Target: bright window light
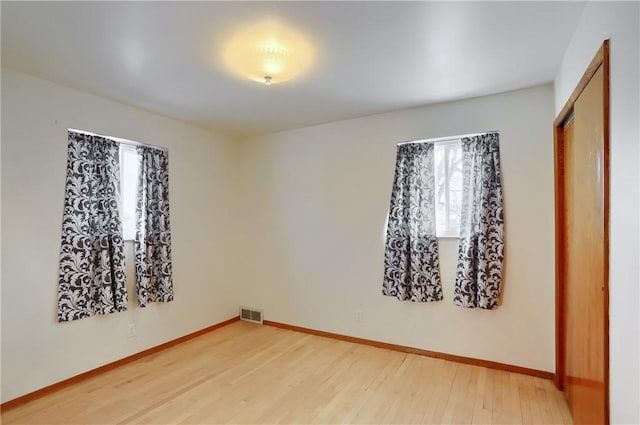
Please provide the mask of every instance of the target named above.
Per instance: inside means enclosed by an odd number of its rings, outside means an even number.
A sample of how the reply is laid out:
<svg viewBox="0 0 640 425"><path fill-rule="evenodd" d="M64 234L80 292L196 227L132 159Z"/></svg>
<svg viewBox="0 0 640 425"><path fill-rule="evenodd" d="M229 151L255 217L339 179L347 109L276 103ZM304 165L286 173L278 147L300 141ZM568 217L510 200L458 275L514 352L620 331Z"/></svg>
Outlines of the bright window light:
<svg viewBox="0 0 640 425"><path fill-rule="evenodd" d="M135 146L120 143L120 165L121 203L121 217L123 229L123 236L125 240L134 240L136 231L136 198L139 174L139 159Z"/></svg>
<svg viewBox="0 0 640 425"><path fill-rule="evenodd" d="M436 211L436 237L459 237L460 225L460 215L462 196L462 160L461 143L459 139L434 143L434 166L436 191L435 195Z"/></svg>

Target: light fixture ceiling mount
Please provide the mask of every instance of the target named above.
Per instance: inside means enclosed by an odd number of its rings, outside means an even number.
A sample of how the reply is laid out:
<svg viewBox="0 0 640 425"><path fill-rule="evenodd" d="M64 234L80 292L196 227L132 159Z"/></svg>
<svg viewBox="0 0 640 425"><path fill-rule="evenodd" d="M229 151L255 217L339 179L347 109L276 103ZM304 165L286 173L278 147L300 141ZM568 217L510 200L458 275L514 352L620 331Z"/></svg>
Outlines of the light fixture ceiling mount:
<svg viewBox="0 0 640 425"><path fill-rule="evenodd" d="M291 29L273 21L259 23L249 27L230 38L223 49L223 57L226 67L234 73L258 82L268 85L279 83L292 79L308 69L313 60L313 53L310 45L302 35Z"/></svg>

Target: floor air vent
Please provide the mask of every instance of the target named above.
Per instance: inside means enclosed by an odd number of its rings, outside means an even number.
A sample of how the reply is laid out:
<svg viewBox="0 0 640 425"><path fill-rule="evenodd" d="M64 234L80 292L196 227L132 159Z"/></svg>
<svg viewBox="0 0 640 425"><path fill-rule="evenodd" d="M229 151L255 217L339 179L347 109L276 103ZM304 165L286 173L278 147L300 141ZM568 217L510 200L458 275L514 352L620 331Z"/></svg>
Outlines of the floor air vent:
<svg viewBox="0 0 640 425"><path fill-rule="evenodd" d="M244 307L240 306L240 319L244 321L248 321L254 323L263 324L263 314L262 310Z"/></svg>

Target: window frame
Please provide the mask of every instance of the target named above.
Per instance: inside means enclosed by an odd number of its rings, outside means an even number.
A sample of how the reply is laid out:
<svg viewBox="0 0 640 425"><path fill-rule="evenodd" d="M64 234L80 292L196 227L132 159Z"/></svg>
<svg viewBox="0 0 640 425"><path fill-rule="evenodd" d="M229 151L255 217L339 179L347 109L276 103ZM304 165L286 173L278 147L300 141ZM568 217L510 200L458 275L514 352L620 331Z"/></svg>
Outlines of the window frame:
<svg viewBox="0 0 640 425"><path fill-rule="evenodd" d="M435 151L442 149L443 153L444 168L445 202L444 208L445 222L445 227L439 227L436 219L436 238L460 238L460 227L452 227L450 223L450 195L451 191L450 186L450 175L449 158L453 147L456 147L461 150L461 138L452 138L444 140L436 140L432 142L434 145L434 179L436 179L436 171L437 171L435 155ZM434 195L434 206L436 213L438 212L437 201Z"/></svg>
<svg viewBox="0 0 640 425"><path fill-rule="evenodd" d="M135 214L136 202L133 203L134 212L133 217L133 224L129 220L125 220L125 203L124 199L125 195L125 163L128 163L124 159L125 151L135 153L135 155L139 155L136 148L136 145L125 143L119 143L120 174L120 213L122 228L123 241L134 241L136 236L136 212ZM134 193L137 193L137 188L138 178L136 178ZM139 176L139 169L134 175Z"/></svg>

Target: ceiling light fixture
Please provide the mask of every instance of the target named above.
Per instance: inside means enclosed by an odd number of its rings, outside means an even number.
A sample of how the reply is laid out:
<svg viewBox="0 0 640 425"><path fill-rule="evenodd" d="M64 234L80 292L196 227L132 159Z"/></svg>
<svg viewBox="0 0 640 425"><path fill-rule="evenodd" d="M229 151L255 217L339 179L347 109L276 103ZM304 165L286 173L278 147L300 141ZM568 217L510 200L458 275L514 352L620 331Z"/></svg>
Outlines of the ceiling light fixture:
<svg viewBox="0 0 640 425"><path fill-rule="evenodd" d="M292 30L274 22L263 22L252 26L234 35L226 44L223 51L223 58L227 67L233 72L255 81L269 85L283 82L291 79L309 68L313 60L313 53L310 45L303 36Z"/></svg>

